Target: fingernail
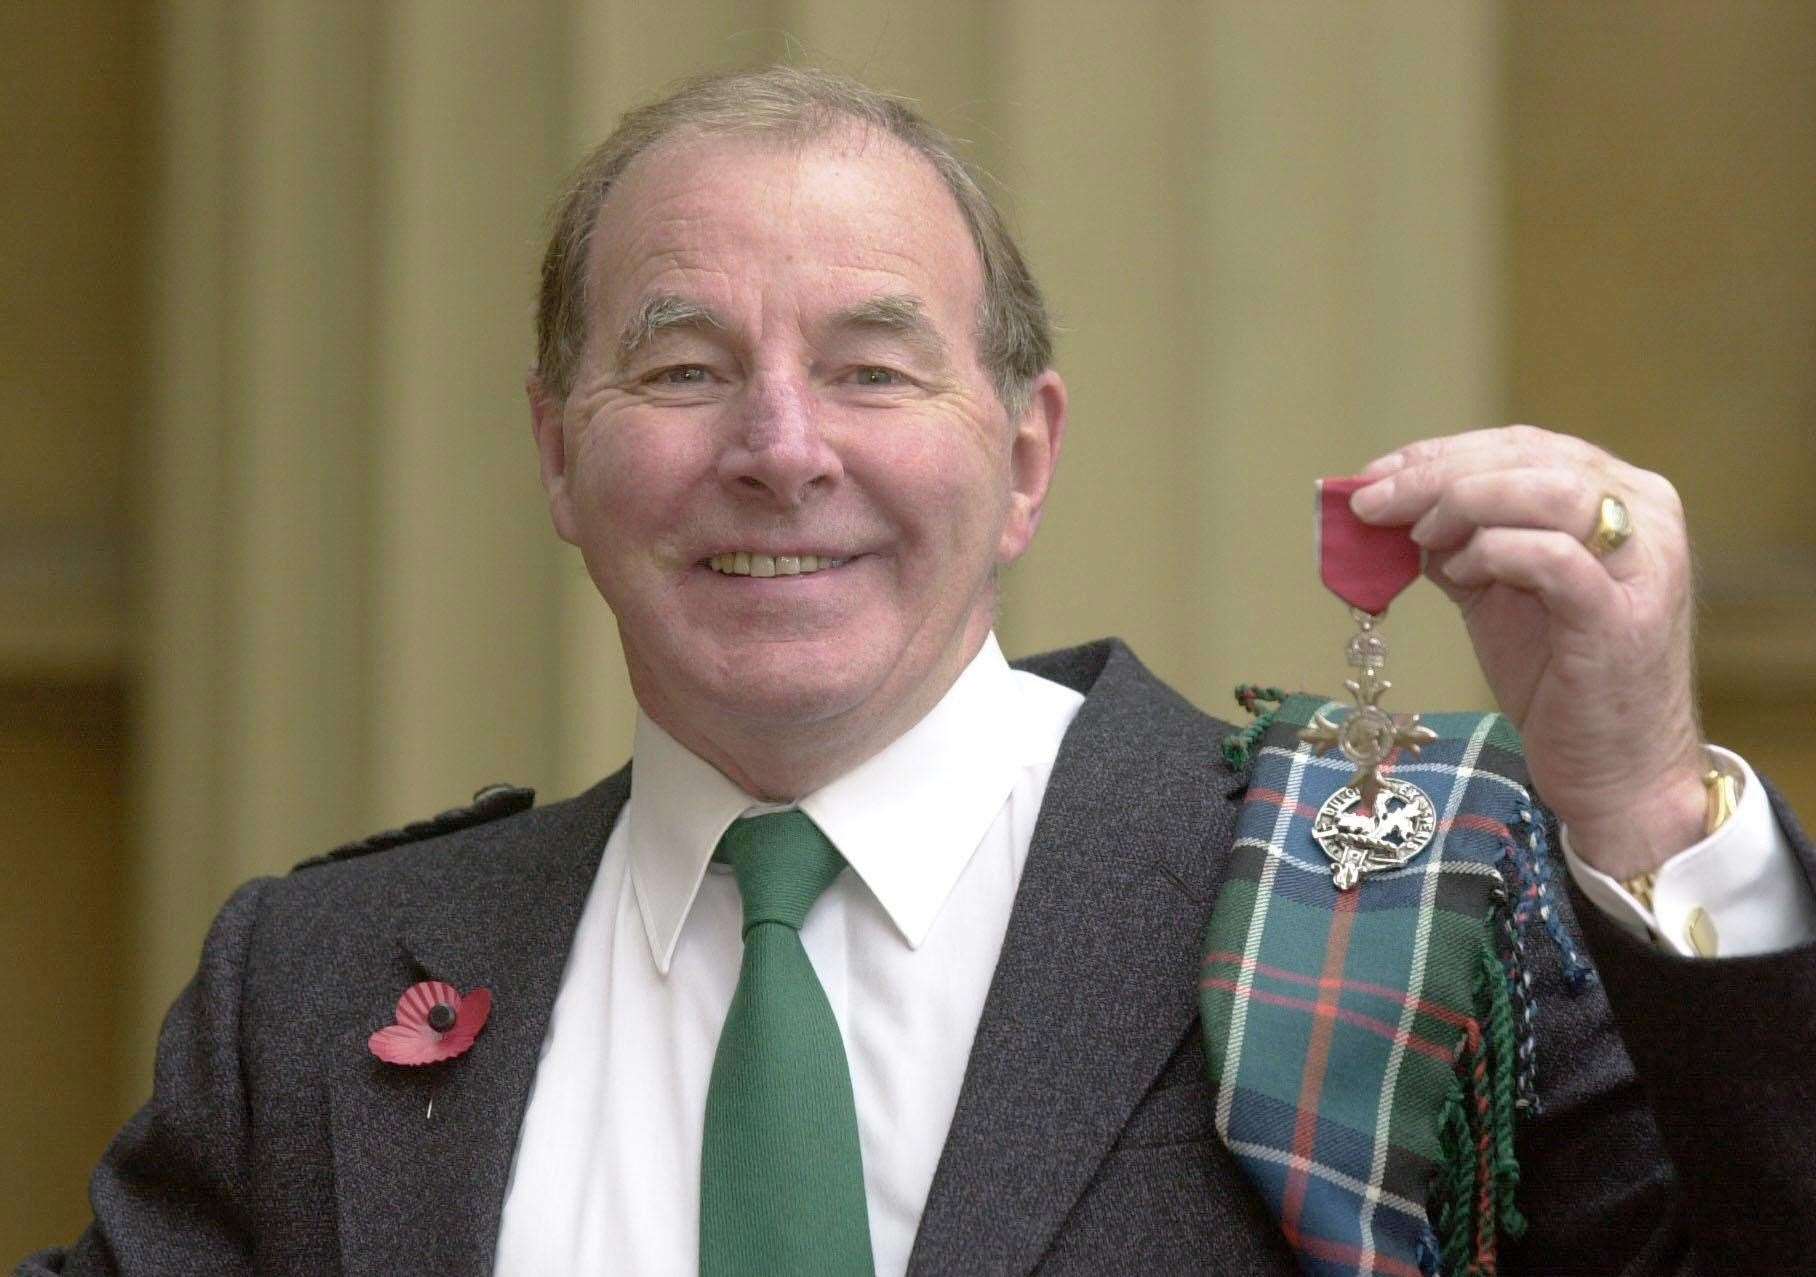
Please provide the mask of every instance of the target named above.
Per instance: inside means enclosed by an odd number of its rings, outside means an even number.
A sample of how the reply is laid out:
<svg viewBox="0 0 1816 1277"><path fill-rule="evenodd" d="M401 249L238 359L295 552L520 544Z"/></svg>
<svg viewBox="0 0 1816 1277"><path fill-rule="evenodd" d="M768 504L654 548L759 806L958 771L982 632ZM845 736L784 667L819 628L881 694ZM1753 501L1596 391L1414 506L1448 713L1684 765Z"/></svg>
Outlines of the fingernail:
<svg viewBox="0 0 1816 1277"><path fill-rule="evenodd" d="M1375 479L1394 473L1403 468L1405 464L1405 458L1402 452L1397 451L1378 458L1370 463L1361 473L1361 477Z"/></svg>
<svg viewBox="0 0 1816 1277"><path fill-rule="evenodd" d="M1392 496L1393 484L1389 482L1378 482L1358 490L1352 496L1350 504L1352 511L1360 518L1367 520L1377 515L1386 508Z"/></svg>

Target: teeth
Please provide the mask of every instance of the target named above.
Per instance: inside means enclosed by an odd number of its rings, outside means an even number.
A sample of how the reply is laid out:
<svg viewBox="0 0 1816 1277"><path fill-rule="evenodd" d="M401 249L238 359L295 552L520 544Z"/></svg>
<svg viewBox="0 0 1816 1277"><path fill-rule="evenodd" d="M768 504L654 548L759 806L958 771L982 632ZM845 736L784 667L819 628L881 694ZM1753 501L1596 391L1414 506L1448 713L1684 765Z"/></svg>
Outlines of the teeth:
<svg viewBox="0 0 1816 1277"><path fill-rule="evenodd" d="M712 555L707 565L721 574L768 578L777 576L804 575L843 565L848 560L814 555L780 555L774 556L758 553L737 552Z"/></svg>

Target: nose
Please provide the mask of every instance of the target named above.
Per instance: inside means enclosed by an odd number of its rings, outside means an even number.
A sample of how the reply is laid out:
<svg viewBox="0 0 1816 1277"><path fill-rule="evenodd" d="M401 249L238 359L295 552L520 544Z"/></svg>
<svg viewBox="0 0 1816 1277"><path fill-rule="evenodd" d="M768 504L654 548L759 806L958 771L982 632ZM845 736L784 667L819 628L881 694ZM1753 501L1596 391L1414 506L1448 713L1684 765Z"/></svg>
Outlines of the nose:
<svg viewBox="0 0 1816 1277"><path fill-rule="evenodd" d="M759 497L790 510L804 504L815 491L829 486L843 473L838 454L823 435L817 404L810 389L796 380L776 377L752 379L737 407L737 425L718 462L722 482L744 495Z"/></svg>

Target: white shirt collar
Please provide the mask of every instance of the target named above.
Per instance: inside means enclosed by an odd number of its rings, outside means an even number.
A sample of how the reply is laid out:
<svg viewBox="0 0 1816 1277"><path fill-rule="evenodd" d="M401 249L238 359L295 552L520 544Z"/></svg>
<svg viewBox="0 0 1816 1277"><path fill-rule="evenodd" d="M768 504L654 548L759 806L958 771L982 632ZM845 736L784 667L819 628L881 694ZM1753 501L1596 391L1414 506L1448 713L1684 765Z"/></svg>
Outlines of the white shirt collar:
<svg viewBox="0 0 1816 1277"><path fill-rule="evenodd" d="M946 694L920 722L873 757L804 798L798 804L828 836L882 906L905 941L917 949L1009 795L1023 762L1017 744L1014 677L992 633ZM634 739L631 799L626 814L631 877L654 961L666 975L685 920L721 835L744 812L765 807L639 712Z"/></svg>

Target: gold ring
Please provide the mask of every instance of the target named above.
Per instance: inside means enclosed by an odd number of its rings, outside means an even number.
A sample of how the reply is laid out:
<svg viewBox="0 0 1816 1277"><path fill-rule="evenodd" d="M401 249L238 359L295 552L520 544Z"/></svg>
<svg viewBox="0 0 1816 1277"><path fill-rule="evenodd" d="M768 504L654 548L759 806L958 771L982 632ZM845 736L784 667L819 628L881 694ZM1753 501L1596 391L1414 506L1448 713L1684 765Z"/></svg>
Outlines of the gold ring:
<svg viewBox="0 0 1816 1277"><path fill-rule="evenodd" d="M1634 529L1632 517L1625 503L1614 494L1604 494L1600 501L1595 526L1584 543L1591 553L1599 558L1617 549L1632 536Z"/></svg>

